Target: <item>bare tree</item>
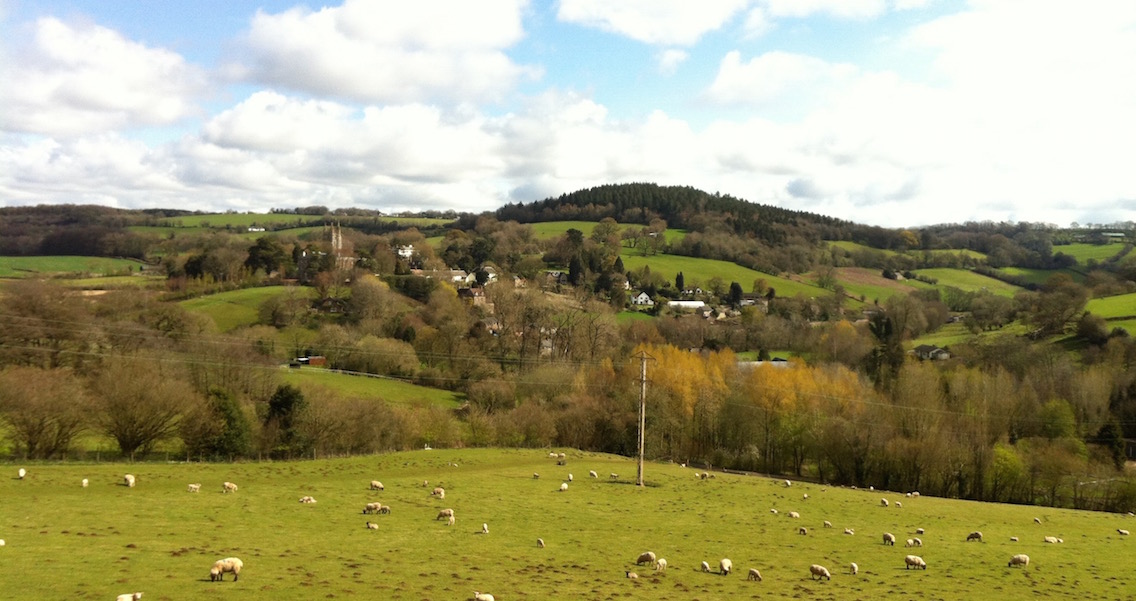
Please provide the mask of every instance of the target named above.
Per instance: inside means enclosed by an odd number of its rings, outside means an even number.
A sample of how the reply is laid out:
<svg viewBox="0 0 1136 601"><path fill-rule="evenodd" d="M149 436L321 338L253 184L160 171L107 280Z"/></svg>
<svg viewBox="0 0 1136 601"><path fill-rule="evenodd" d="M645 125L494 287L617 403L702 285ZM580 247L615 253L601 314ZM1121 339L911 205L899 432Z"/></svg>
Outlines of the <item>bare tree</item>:
<svg viewBox="0 0 1136 601"><path fill-rule="evenodd" d="M0 420L8 427L9 435L17 450L27 458L48 459L66 453L72 440L86 428L86 400L81 384L68 369L49 370L33 367L12 367L0 373Z"/></svg>
<svg viewBox="0 0 1136 601"><path fill-rule="evenodd" d="M92 390L97 399L96 404L98 412L97 422L102 431L116 440L122 453L133 460L137 452L148 452L156 442L175 434L181 416L193 403L195 393L191 385L168 365L160 362L137 359L126 359L107 364L92 380Z"/></svg>

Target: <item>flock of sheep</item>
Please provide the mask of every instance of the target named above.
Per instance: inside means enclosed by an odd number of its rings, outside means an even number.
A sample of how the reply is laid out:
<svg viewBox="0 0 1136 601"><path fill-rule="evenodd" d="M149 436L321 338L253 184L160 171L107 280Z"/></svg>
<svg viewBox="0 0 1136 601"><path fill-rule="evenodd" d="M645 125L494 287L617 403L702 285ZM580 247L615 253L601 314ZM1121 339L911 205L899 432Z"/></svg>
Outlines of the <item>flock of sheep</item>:
<svg viewBox="0 0 1136 601"><path fill-rule="evenodd" d="M237 582L244 562L235 556L214 561L209 571L210 581L223 581L224 574L232 574L232 580ZM638 566L648 565L656 572L666 572L669 562L650 551L639 554L634 563ZM808 567L810 578L817 580L831 580L833 574L825 565L813 564ZM391 507L380 502L370 502L364 506L362 514L391 514ZM927 569L927 563L921 556L908 554L904 558L905 569ZM1022 552L1009 558L1008 567L1028 567L1031 558ZM444 508L437 513L436 520L445 520L450 527L456 523L455 514L453 508ZM718 563L718 574L727 576L734 570L731 559L723 558ZM143 592L120 594L116 601L140 601ZM923 540L915 535L905 540L905 548L923 547ZM898 538L888 531L882 534L882 545L895 546ZM983 532L973 530L965 538L966 542L983 542ZM761 582L763 578L758 568L749 568L747 580ZM221 484L221 493L236 493L239 486L227 481ZM428 495L440 499L446 499L446 490L436 485ZM138 480L131 474L124 474L122 484L127 487L134 488ZM474 592L474 601L494 601L494 596L488 593ZM893 505L902 509L902 502L881 498L879 505L886 508ZM369 486L370 491L384 491L385 487L380 481L372 480ZM550 457L558 460L558 465L566 465L565 453L550 453ZM1053 544L1064 543L1063 539L1046 535L1042 541ZM559 488L559 492L566 492L573 478L571 473ZM198 493L201 488L200 482L187 485L187 492ZM853 576L858 574L859 566L852 561L847 572ZM302 496L298 502L308 504L317 502L312 496ZM700 568L702 572L713 573L708 562L702 560ZM631 571L625 571L625 578L637 580L640 575ZM695 474L701 481L713 478L708 472ZM791 519L800 519L800 512L790 511L785 514ZM378 530L378 523L366 521L366 529ZM801 526L796 529L799 535L809 535L808 528ZM24 479L28 472L21 467L17 473L18 479ZM539 548L545 548L545 541L539 537L536 542ZM482 525L481 534L489 534L488 523ZM1117 529L1118 535L1129 536L1129 530ZM854 535L854 529L844 528L844 535ZM918 498L919 492L907 493L908 498ZM824 519L823 528L832 528L832 523ZM598 473L590 469L590 478L598 478ZM85 488L90 483L84 478L80 485ZM925 529L919 528L914 533L922 536ZM792 482L785 479L784 487L792 487ZM804 493L801 500L808 501L809 495ZM776 508L769 510L776 516L779 512ZM618 479L618 475L612 472L611 479ZM1041 524L1040 518L1034 518L1034 523ZM1015 543L1019 538L1015 536L1009 539ZM533 473L534 478L540 478L539 473ZM0 547L6 543L0 538ZM429 486L425 480L423 486Z"/></svg>

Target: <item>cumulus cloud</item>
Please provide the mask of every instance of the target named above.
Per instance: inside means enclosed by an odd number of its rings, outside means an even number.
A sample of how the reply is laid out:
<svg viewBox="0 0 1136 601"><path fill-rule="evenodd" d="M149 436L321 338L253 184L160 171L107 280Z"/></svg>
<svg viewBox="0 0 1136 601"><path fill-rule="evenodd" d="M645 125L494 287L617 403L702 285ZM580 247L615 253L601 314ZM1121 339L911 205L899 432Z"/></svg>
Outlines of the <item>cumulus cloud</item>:
<svg viewBox="0 0 1136 601"><path fill-rule="evenodd" d="M787 99L799 107L804 98L822 97L830 93L832 89L843 85L857 75L858 70L854 65L832 63L810 56L779 51L767 52L747 62L742 61L740 51L731 51L722 59L717 76L705 94L708 99L716 103L734 105L765 106L777 101Z"/></svg>
<svg viewBox="0 0 1136 601"><path fill-rule="evenodd" d="M240 45L242 52L225 69L231 76L317 95L374 103L398 103L422 101L461 102L496 100L523 78L539 77L539 70L515 64L504 51L524 37L521 17L527 3L523 0L400 2L370 2L363 0L346 0L341 7L326 7L314 12L298 7L276 14L258 11Z"/></svg>
<svg viewBox="0 0 1136 601"><path fill-rule="evenodd" d="M768 15L775 17L803 18L818 14L841 18L862 19L875 17L884 13L887 9L887 4L885 0L759 0L758 2Z"/></svg>
<svg viewBox="0 0 1136 601"><path fill-rule="evenodd" d="M697 3L684 0L623 0L619 2L600 0L560 0L558 14L560 20L619 34L644 43L663 45L688 46L697 42L703 35L720 27L747 5L746 0L703 0Z"/></svg>
<svg viewBox="0 0 1136 601"><path fill-rule="evenodd" d="M75 135L142 126L164 125L179 121L198 112L196 101L205 92L207 80L204 70L188 63L180 55L165 49L149 47L127 39L117 32L91 23L68 23L47 16L35 22L25 43L5 48L0 60L0 106L0 130L53 135Z"/></svg>
<svg viewBox="0 0 1136 601"><path fill-rule="evenodd" d="M658 53L658 62L660 74L668 75L673 75L681 64L686 61L689 55L686 51L675 49L668 49Z"/></svg>

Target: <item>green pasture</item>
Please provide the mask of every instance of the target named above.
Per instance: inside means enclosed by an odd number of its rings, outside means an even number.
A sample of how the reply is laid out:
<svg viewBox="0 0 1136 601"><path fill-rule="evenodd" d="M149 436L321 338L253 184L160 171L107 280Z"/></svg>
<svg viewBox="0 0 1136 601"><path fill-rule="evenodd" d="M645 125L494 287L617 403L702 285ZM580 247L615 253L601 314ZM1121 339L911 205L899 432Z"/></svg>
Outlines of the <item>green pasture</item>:
<svg viewBox="0 0 1136 601"><path fill-rule="evenodd" d="M1080 243L1065 245L1054 245L1052 248L1052 254L1062 253L1074 257L1080 264L1084 264L1091 259L1097 260L1098 262L1107 260L1115 256L1124 248L1124 244L1108 244L1100 245Z"/></svg>
<svg viewBox="0 0 1136 601"><path fill-rule="evenodd" d="M1053 270L1015 267L1005 267L998 270L1001 272L1012 276L1019 277L1033 284L1042 285L1046 284L1050 278L1058 274L1063 274L1067 275L1075 281L1081 283L1084 279L1084 275L1076 271L1068 269Z"/></svg>
<svg viewBox="0 0 1136 601"><path fill-rule="evenodd" d="M120 276L111 276L84 278L57 279L55 282L66 287L91 290L133 289L150 287L159 288L164 287L166 280L165 276L155 275L124 275Z"/></svg>
<svg viewBox="0 0 1136 601"><path fill-rule="evenodd" d="M0 256L0 278L16 278L52 275L110 275L137 272L141 264L136 260L101 257L78 256Z"/></svg>
<svg viewBox="0 0 1136 601"><path fill-rule="evenodd" d="M189 311L203 314L211 318L222 333L243 326L255 325L259 320L258 312L261 305L269 299L288 290L286 286L267 286L223 292L194 298L178 302L182 307ZM296 292L302 295L312 294L310 289L301 289Z"/></svg>
<svg viewBox="0 0 1136 601"><path fill-rule="evenodd" d="M839 248L849 252L876 252L881 253L886 256L891 256L897 254L897 252L892 250L878 249L865 245L850 241L830 241L826 242L831 246Z"/></svg>
<svg viewBox="0 0 1136 601"><path fill-rule="evenodd" d="M433 404L448 408L457 408L461 403L461 396L456 392L422 386L395 379L348 374L309 367L303 367L298 369L291 368L282 372L283 382L297 386L306 393L312 389L317 387L333 390L346 397L381 400L389 403L408 405Z"/></svg>
<svg viewBox="0 0 1136 601"><path fill-rule="evenodd" d="M1136 317L1136 293L1130 293L1128 294L1092 299L1086 304L1086 310L1097 316L1108 319Z"/></svg>
<svg viewBox="0 0 1136 601"><path fill-rule="evenodd" d="M282 600L336 599L445 600L471 599L476 589L502 599L734 600L739 599L972 599L991 595L1005 601L1066 598L1110 600L1129 599L1135 593L1128 561L1134 542L1116 531L1135 528L1136 519L1120 515L960 501L836 487L721 473L706 481L676 464L646 464L646 488L634 487L635 463L627 458L568 450L564 467L548 456L549 450L424 450L345 459L235 464L31 464L26 479L16 480L14 464L0 480L2 556L0 587L12 599L105 599L140 590L146 600L203 599ZM208 571L214 560L232 556L243 559L240 581L209 582ZM669 562L666 572L635 564L636 556L649 549ZM698 570L704 560L716 571L721 558L731 558L735 571L727 576ZM912 552L927 561L927 570L906 570L903 557ZM364 504L377 501L392 508L388 515L362 515ZM810 564L826 565L832 580L811 580ZM1029 553L1029 567L1007 568L1011 555ZM441 508L454 509L455 526L435 518ZM903 547L923 527L922 548ZM127 471L137 477L134 489L120 484ZM237 493L220 493L224 480L238 484ZM985 542L966 542L968 532L982 531ZM762 582L746 580L750 567L761 571ZM894 533L898 545L883 545L882 533ZM386 490L369 491L370 480L381 480ZM445 499L429 495L434 486L445 487ZM188 483L201 483L201 493L187 493ZM1043 536L1061 537L1062 544L1044 544ZM570 473L575 477L565 492L558 490ZM298 503L301 496L314 496L315 504ZM852 561L859 565L859 575L848 574Z"/></svg>
<svg viewBox="0 0 1136 601"><path fill-rule="evenodd" d="M964 291L978 291L985 290L997 295L1011 297L1023 289L969 270L948 268L917 269L917 274L936 279L939 286L951 286Z"/></svg>
<svg viewBox="0 0 1136 601"><path fill-rule="evenodd" d="M663 254L643 256L634 250L624 248L621 255L626 270L634 270L646 265L650 266L652 273L659 274L672 283L678 272L683 272L685 284L689 287L696 284L703 287L714 277L720 277L727 286L732 282L738 282L747 293L752 290L754 280L764 279L770 287L774 288L778 296L790 297L802 294L808 297L829 296L831 292L814 285L756 271L727 261Z"/></svg>
<svg viewBox="0 0 1136 601"><path fill-rule="evenodd" d="M570 229L580 230L586 237L590 236L598 222L578 221L558 221L554 222L529 223L534 235L537 239L551 239L564 235ZM685 230L668 228L664 235L668 244L681 240L687 234ZM642 228L642 224L620 224L620 231L626 228Z"/></svg>
<svg viewBox="0 0 1136 601"><path fill-rule="evenodd" d="M1114 328L1121 328L1127 331L1130 336L1136 336L1136 318L1132 319L1128 319L1112 321L1107 322L1107 326L1110 332Z"/></svg>
<svg viewBox="0 0 1136 601"><path fill-rule="evenodd" d="M915 280L896 281L884 278L879 270L866 268L837 268L835 275L837 282L844 287L846 294L857 299L862 295L867 303L876 300L882 302L892 296L909 294L918 289L931 287L931 285ZM817 275L813 274L811 278L815 281Z"/></svg>
<svg viewBox="0 0 1136 601"><path fill-rule="evenodd" d="M923 251L919 250L911 252L927 252L933 255L959 255L970 258L980 260L985 260L987 256L985 253L968 249L935 249L933 250Z"/></svg>

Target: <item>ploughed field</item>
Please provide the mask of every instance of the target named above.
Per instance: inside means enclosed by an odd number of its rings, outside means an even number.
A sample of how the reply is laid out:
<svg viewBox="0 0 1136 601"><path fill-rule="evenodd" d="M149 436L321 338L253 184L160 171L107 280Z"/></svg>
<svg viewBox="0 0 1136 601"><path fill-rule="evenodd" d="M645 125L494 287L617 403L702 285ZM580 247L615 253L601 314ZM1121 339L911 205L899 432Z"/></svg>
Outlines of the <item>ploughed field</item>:
<svg viewBox="0 0 1136 601"><path fill-rule="evenodd" d="M1131 560L1136 542L1116 531L1136 529L1136 518L1118 515L905 496L901 493L850 489L761 477L717 473L701 480L696 469L648 462L646 488L635 487L635 462L621 457L567 450L563 466L545 450L470 449L417 451L347 459L236 464L5 464L0 482L0 588L5 599L110 599L117 594L142 591L147 601L166 599L470 599L477 590L502 599L835 599L1129 599L1136 596ZM239 581L209 582L209 568L216 559L239 556L245 563ZM633 562L648 549L669 562L665 573ZM735 572L727 576L699 571L702 560L716 569L721 558L731 558ZM808 567L816 562L830 569L831 581L812 581ZM363 507L373 501L392 507L389 514L363 515ZM925 559L927 571L904 569L909 552ZM1018 552L1030 555L1028 568L1006 567ZM434 519L442 508L453 508L457 523ZM761 583L745 579L750 567L761 571ZM238 492L222 494L224 480L238 484ZM973 530L983 531L984 542L965 541ZM125 473L136 475L134 489L121 484ZM921 548L905 549L905 540L919 536ZM885 531L896 535L895 547L882 544ZM371 479L383 482L384 491L368 490ZM430 494L436 485L445 488L444 500ZM188 483L202 483L200 493L187 492ZM565 492L559 489L571 472L575 476ZM1064 543L1043 543L1044 536L1060 537ZM849 575L849 563L858 563L859 575ZM15 478L19 467L28 469L24 480ZM312 496L317 503L300 504L302 496Z"/></svg>

